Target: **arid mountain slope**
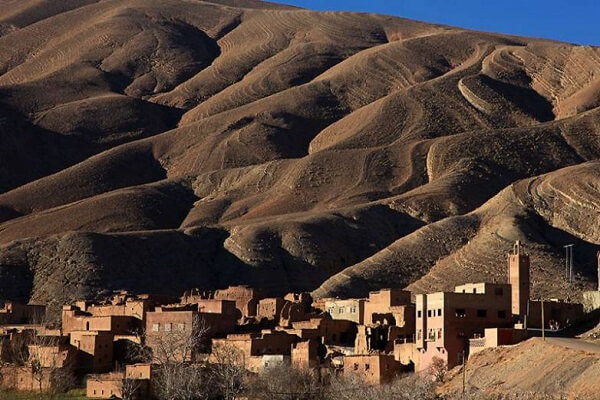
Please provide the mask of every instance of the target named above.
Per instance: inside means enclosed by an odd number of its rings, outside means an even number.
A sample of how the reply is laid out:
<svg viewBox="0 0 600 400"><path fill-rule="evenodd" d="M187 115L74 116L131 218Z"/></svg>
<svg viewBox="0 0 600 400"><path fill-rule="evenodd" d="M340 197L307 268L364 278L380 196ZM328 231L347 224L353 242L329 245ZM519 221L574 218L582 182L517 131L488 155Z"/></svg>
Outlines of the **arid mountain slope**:
<svg viewBox="0 0 600 400"><path fill-rule="evenodd" d="M558 295L572 289L561 283L560 247L567 241L579 242L577 290L591 285L591 251L599 243L600 67L599 48L470 31L371 14L314 12L257 1L110 0L48 1L5 1L0 9L0 297L60 301L116 288L177 293L190 286L216 287L245 282L275 294L293 290L314 290L317 295L363 295L367 290L394 284L421 290L439 289L467 280L502 279L503 256L513 239L523 240L535 259L534 291Z"/></svg>
<svg viewBox="0 0 600 400"><path fill-rule="evenodd" d="M495 394L513 393L516 398L527 398L527 394L557 396L561 395L565 398L582 399L598 399L598 385L600 374L600 346L581 343L574 339L549 338L545 342L540 338L534 338L515 346L487 349L470 357L465 372L465 386L468 393L480 394L479 398L494 398ZM463 383L463 370L458 367L451 371L449 379L441 388L441 393L461 396Z"/></svg>

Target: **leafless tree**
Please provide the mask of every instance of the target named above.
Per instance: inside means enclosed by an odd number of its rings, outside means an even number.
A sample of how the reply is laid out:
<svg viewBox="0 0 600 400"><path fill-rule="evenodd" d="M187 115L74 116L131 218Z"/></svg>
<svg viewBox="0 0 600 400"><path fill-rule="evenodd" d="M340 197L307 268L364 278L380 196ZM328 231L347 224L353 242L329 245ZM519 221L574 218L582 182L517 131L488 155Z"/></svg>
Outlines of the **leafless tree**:
<svg viewBox="0 0 600 400"><path fill-rule="evenodd" d="M437 382L443 383L445 378L448 371L448 367L446 362L442 358L438 357L433 357L432 362L429 368L429 373L435 380Z"/></svg>
<svg viewBox="0 0 600 400"><path fill-rule="evenodd" d="M121 400L134 400L137 398L139 391L141 387L141 382L138 380L125 377L121 382L120 386L121 394Z"/></svg>
<svg viewBox="0 0 600 400"><path fill-rule="evenodd" d="M139 333L141 345L131 347L127 358L142 362L153 363L155 372L152 381L152 391L159 399L170 400L191 400L207 398L208 386L206 382L204 365L195 364L197 354L205 340L209 329L202 318L195 317L192 322L192 326L174 326L168 331L151 332Z"/></svg>
<svg viewBox="0 0 600 400"><path fill-rule="evenodd" d="M211 386L216 392L217 396L225 400L234 400L244 389L244 380L246 373L246 367L244 355L234 347L226 344L218 344L213 346L212 350L213 364L210 365L210 378Z"/></svg>
<svg viewBox="0 0 600 400"><path fill-rule="evenodd" d="M24 364L31 369L32 376L38 387L40 393L42 393L44 388L44 383L47 382L47 393L51 396L58 393L63 392L73 387L75 379L72 370L72 361L68 348L60 346L60 337L55 336L35 334L31 337L31 341L27 347L27 362Z"/></svg>
<svg viewBox="0 0 600 400"><path fill-rule="evenodd" d="M372 385L365 382L360 376L354 375L344 375L340 376L333 376L328 387L326 398L328 400L352 400L356 399L365 400L391 399L396 400L434 400L439 399L435 391L436 385L431 379L417 375L407 375L398 378L389 383L378 385Z"/></svg>
<svg viewBox="0 0 600 400"><path fill-rule="evenodd" d="M328 389L325 384L321 381L319 374L315 371L310 369L302 369L294 368L289 365L279 365L272 368L268 368L254 377L249 385L249 391L252 396L257 398L262 397L277 400L317 400L324 399Z"/></svg>

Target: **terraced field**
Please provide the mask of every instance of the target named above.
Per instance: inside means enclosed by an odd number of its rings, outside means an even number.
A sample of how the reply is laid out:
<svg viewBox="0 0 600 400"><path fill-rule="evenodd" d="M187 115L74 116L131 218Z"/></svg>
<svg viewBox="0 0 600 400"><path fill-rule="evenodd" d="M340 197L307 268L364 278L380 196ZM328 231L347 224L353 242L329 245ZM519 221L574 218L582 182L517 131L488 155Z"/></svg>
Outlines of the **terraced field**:
<svg viewBox="0 0 600 400"><path fill-rule="evenodd" d="M212 288L242 283L257 286L272 294L308 289L318 296L359 296L383 286L407 286L418 292L448 288L470 280L505 280L504 257L514 240L522 240L533 259L534 295L573 296L595 285L594 254L600 242L600 48L486 33L370 14L315 12L258 1L108 0L8 0L0 4L0 299L50 301L53 307L75 297L97 297L112 289L177 293L189 287ZM563 280L562 245L576 242L576 281L570 285Z"/></svg>

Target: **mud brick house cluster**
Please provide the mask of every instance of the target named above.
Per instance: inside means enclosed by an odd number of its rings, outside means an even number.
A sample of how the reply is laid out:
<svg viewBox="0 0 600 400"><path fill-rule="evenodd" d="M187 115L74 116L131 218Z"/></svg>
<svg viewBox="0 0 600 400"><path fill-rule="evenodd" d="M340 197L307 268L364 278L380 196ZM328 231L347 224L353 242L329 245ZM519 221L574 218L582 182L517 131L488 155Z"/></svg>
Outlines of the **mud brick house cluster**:
<svg viewBox="0 0 600 400"><path fill-rule="evenodd" d="M508 258L507 283L469 283L455 287L454 291L423 294L415 294L405 290L392 288L371 292L366 298L346 299L312 299L309 293L291 293L283 297L266 297L251 287L239 286L213 291L190 290L177 299L154 295L134 295L120 291L102 305L81 301L62 307L62 327L54 331L34 322L44 313L44 306L7 303L0 312L1 336L0 356L3 362L0 373L2 386L23 390L49 387L53 383L52 375L67 369L81 377L86 377L88 398L120 397L125 381L135 380L139 398L151 398L153 377L160 366L155 363L137 364L128 361L127 352L132 345L142 345L155 355L160 350L162 338L175 335L196 335L200 320L203 328L202 346L175 354L179 362L208 364L220 362L219 350L225 348L236 354L235 362L253 374L285 364L298 368L336 369L345 374L357 374L371 384L380 384L391 380L402 371L427 372L435 359L441 359L450 368L462 362L469 355L488 347L514 344L536 333L535 328L559 329L577 320L583 313L583 305L554 300L540 301L530 299L529 257L517 242ZM46 372L41 379L33 376L31 366L27 362L18 364L11 357L14 343L25 343L31 355L37 355ZM52 341L36 340L52 336Z"/></svg>

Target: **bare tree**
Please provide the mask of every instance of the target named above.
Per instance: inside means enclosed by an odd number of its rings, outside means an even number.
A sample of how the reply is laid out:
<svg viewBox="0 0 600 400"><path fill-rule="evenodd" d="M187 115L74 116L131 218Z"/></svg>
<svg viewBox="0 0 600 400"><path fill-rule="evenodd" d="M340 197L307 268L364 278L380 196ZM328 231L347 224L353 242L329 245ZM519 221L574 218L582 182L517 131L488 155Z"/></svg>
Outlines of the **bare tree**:
<svg viewBox="0 0 600 400"><path fill-rule="evenodd" d="M432 362L429 368L429 373L435 380L437 382L443 383L446 375L448 371L448 367L446 362L442 358L438 357L433 357Z"/></svg>
<svg viewBox="0 0 600 400"><path fill-rule="evenodd" d="M279 365L272 368L268 368L256 376L249 385L249 393L257 398L261 397L277 400L315 400L324 399L329 388L321 381L319 374L315 371L310 369L304 369L295 368L289 365Z"/></svg>
<svg viewBox="0 0 600 400"><path fill-rule="evenodd" d="M72 371L73 361L68 347L61 347L60 342L61 338L57 336L43 335L35 334L31 339L30 343L27 347L27 361L25 365L31 368L32 378L36 383L41 394L44 390L44 386L46 386L46 390L51 396L60 392L64 392L72 387L75 380Z"/></svg>
<svg viewBox="0 0 600 400"><path fill-rule="evenodd" d="M246 368L244 354L232 346L225 344L217 344L213 345L212 352L213 363L210 367L210 382L217 395L225 400L234 400L244 389L244 378L246 374Z"/></svg>
<svg viewBox="0 0 600 400"><path fill-rule="evenodd" d="M121 400L135 400L137 397L141 388L141 382L138 380L125 377L121 382L120 386L121 394Z"/></svg>
<svg viewBox="0 0 600 400"><path fill-rule="evenodd" d="M417 375L409 375L398 378L389 383L378 385L373 385L366 383L359 375L351 375L347 376L332 376L327 391L326 400L354 400L354 399L367 400L392 399L397 400L436 400L438 397L435 391L436 385L431 379Z"/></svg>
<svg viewBox="0 0 600 400"><path fill-rule="evenodd" d="M206 382L203 366L194 363L207 335L209 329L202 318L195 316L190 326L180 325L170 327L169 331L145 332L140 333L142 345L132 346L129 350L128 358L141 362L148 362L154 365L154 373L151 381L153 394L160 399L169 400L191 400L207 398L208 386Z"/></svg>

